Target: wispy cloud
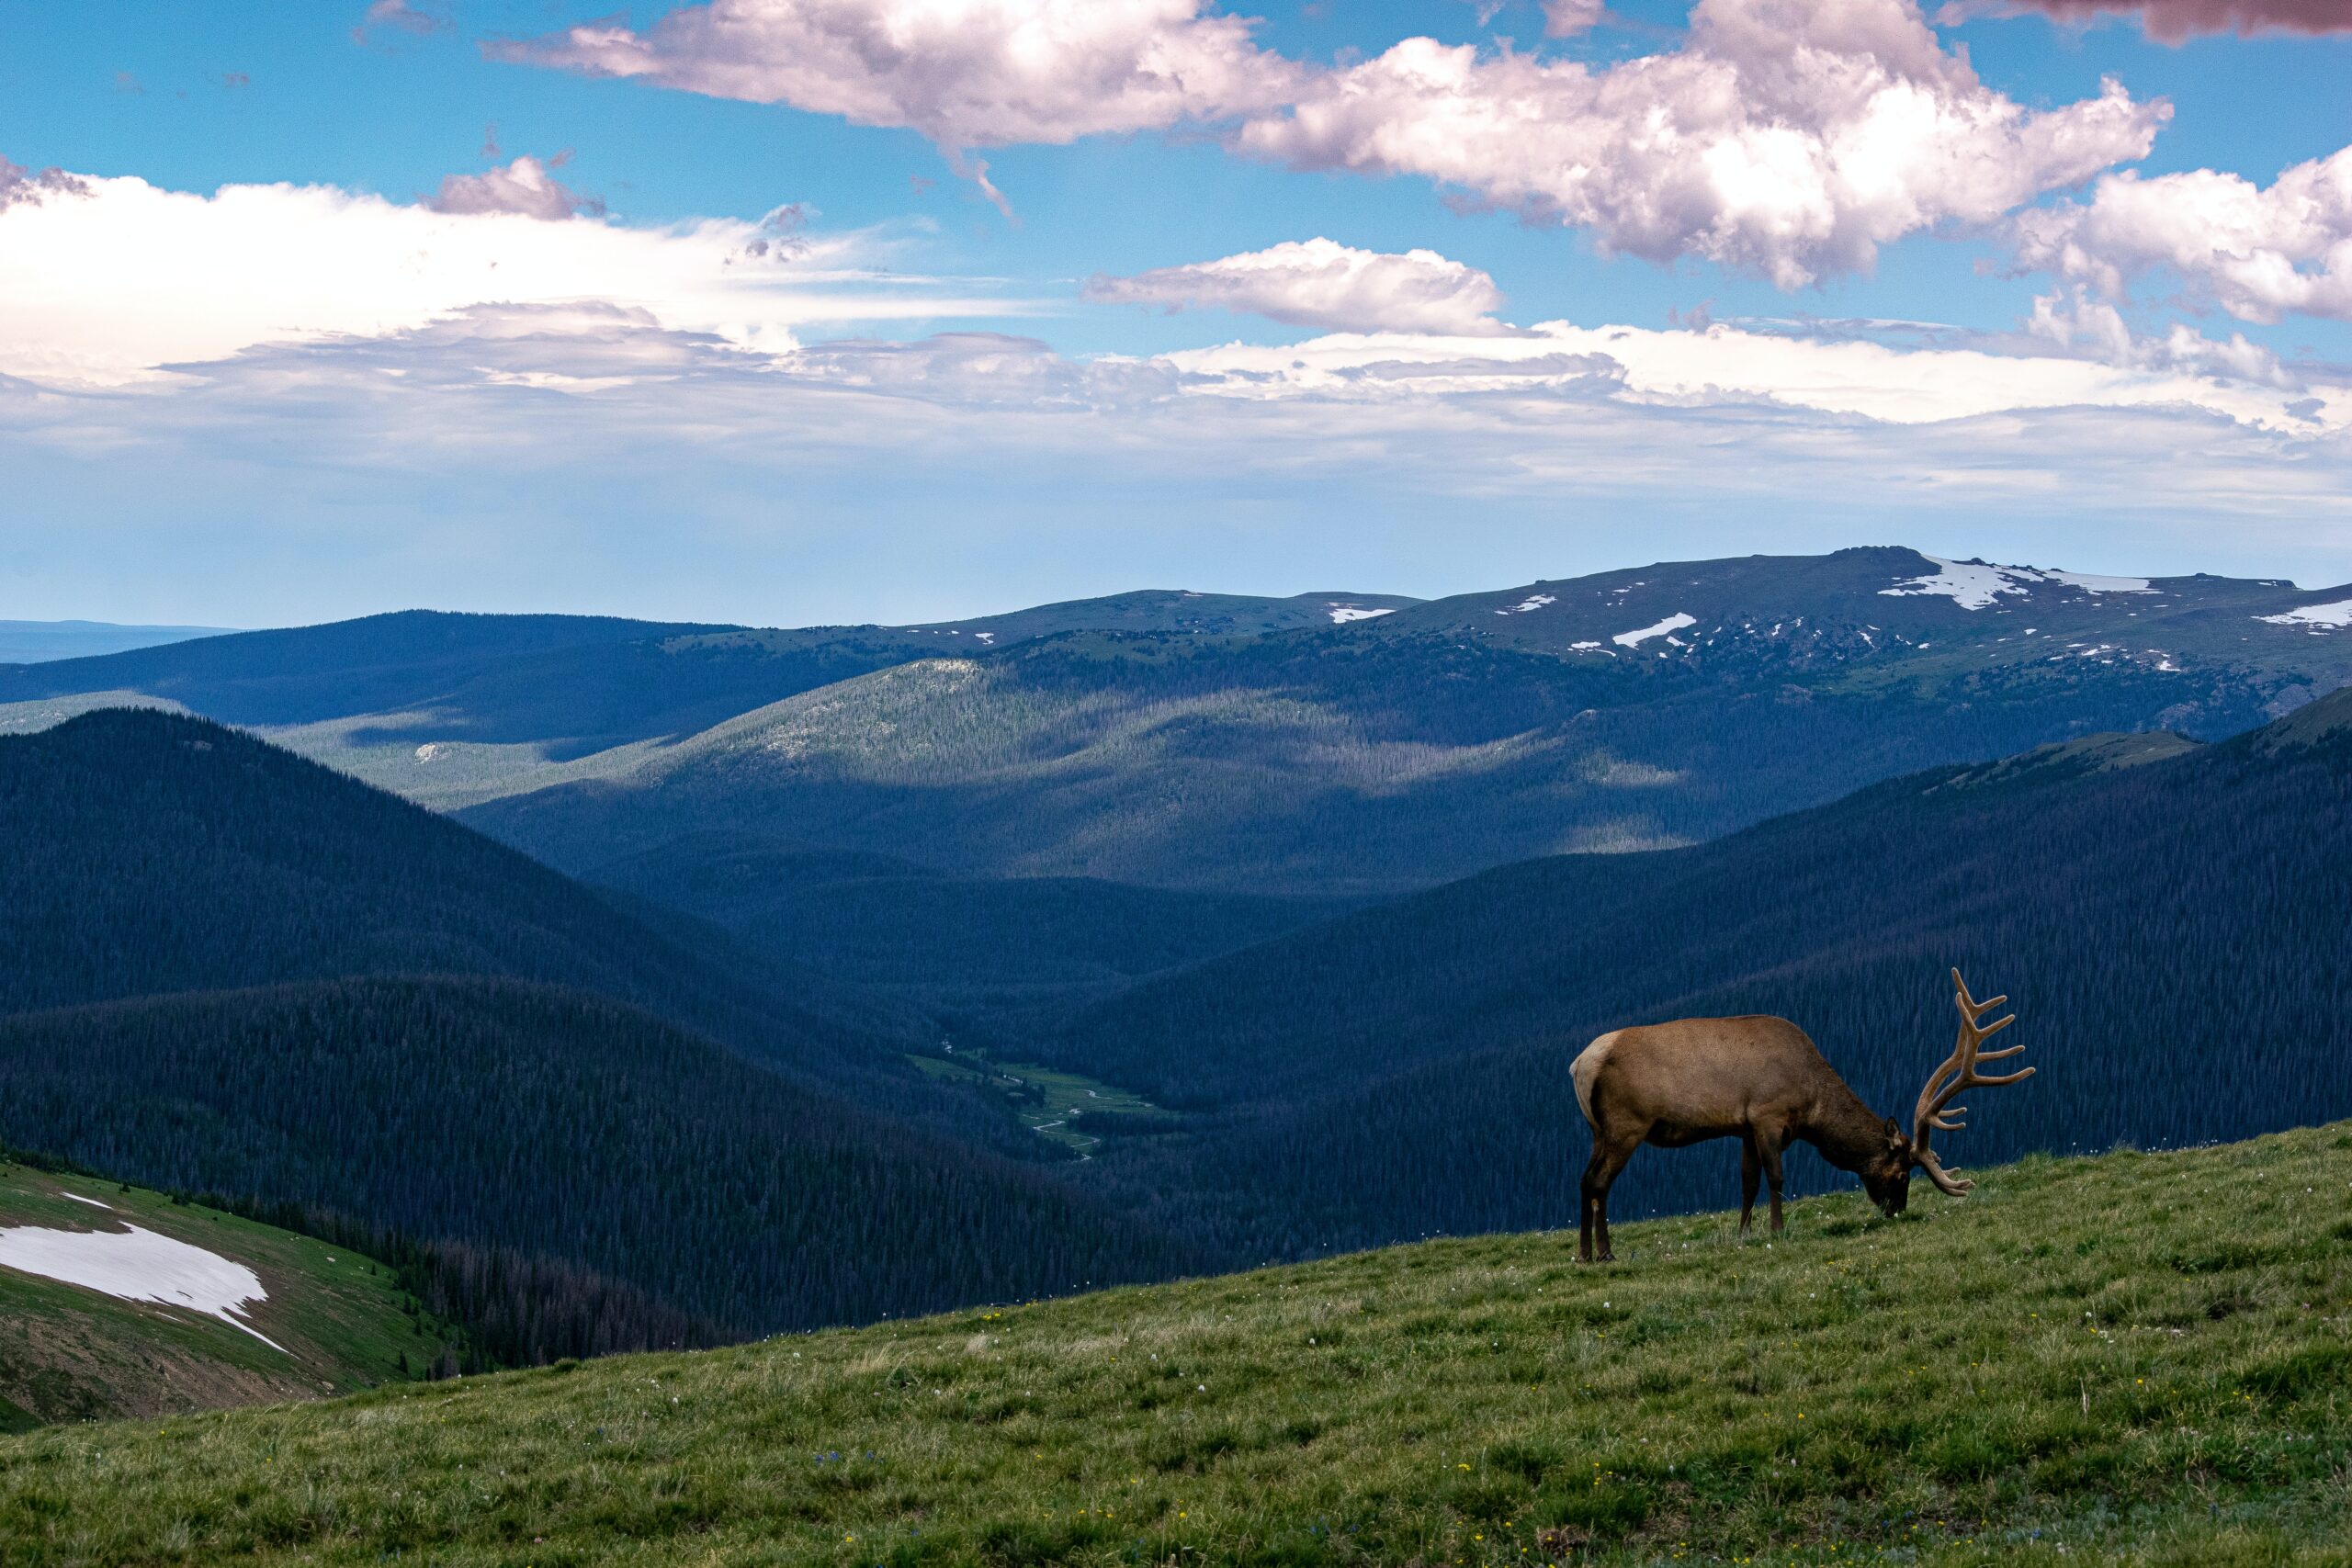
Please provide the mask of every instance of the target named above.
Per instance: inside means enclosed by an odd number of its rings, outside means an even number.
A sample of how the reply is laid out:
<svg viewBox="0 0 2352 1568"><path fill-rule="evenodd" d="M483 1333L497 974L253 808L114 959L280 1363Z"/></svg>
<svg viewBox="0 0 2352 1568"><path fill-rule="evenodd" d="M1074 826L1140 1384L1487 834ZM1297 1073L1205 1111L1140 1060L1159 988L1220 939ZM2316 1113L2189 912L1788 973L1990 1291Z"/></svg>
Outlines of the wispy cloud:
<svg viewBox="0 0 2352 1568"><path fill-rule="evenodd" d="M1155 269L1130 276L1098 276L1086 284L1086 297L1101 302L1140 304L1172 310L1204 306L1257 314L1285 323L1324 329L1463 333L1496 333L1510 330L1492 317L1504 299L1489 275L1422 248L1401 254L1374 253L1317 238L1201 263Z"/></svg>

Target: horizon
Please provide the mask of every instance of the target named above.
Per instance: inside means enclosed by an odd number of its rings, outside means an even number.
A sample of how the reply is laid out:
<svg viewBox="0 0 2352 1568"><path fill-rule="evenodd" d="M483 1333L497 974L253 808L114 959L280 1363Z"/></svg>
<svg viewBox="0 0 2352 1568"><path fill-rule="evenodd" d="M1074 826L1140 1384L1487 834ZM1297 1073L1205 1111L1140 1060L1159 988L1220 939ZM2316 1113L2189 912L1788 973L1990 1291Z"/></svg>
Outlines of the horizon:
<svg viewBox="0 0 2352 1568"><path fill-rule="evenodd" d="M49 618L0 614L0 627L187 631L197 637L314 627L404 614L539 616L615 620L765 631L875 627L899 630L964 622L1153 592L1279 601L1318 597L1404 598L1421 604L1647 569L1754 558L1820 559L1850 548L1910 548L1926 558L2041 570L2083 571L2083 563L2002 559L1981 554L1941 557L1907 546L1879 541L1816 552L1748 552L1745 555L1677 560L1629 558L1571 574L1545 574L1423 593L1395 586L1264 590L1191 584L1143 584L1057 597L1000 602L960 613L925 615L918 619L734 620L696 615L666 615L609 608L480 607L448 604L402 604L328 615L244 626L175 621L139 622L77 616ZM2100 562L2097 573L2159 581L2208 577L2286 586L2297 592L2318 592L2352 586L2352 577L2337 582L2202 569L2169 571L2129 570L2115 563Z"/></svg>

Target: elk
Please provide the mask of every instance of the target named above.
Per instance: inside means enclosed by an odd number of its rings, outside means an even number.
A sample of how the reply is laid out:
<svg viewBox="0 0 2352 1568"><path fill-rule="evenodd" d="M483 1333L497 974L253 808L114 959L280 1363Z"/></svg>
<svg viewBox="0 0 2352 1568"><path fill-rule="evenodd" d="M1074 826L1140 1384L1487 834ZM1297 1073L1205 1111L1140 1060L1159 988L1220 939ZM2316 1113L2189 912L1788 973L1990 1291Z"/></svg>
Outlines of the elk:
<svg viewBox="0 0 2352 1568"><path fill-rule="evenodd" d="M1571 1065L1577 1098L1593 1133L1593 1152L1583 1177L1578 1261L1612 1261L1606 1205L1611 1185L1643 1143L1677 1148L1724 1136L1742 1140L1742 1235L1749 1230L1760 1172L1770 1184L1770 1231L1783 1229L1781 1153L1793 1141L1810 1142L1830 1164L1860 1176L1871 1200L1890 1218L1904 1211L1915 1165L1943 1192L1960 1198L1973 1186L1943 1167L1929 1145L1934 1132L1962 1130L1954 1097L1968 1089L2012 1084L2033 1075L2034 1067L1990 1077L1977 1072L1979 1064L2017 1055L2025 1046L1983 1052L1983 1042L2015 1021L2014 1014L1984 1025L1982 1016L2007 1000L2004 995L1978 1002L1956 969L1951 973L1961 1020L1955 1051L1927 1078L1907 1133L1892 1118L1881 1118L1841 1079L1804 1031L1785 1019L1765 1015L1686 1020L1612 1031L1595 1039Z"/></svg>

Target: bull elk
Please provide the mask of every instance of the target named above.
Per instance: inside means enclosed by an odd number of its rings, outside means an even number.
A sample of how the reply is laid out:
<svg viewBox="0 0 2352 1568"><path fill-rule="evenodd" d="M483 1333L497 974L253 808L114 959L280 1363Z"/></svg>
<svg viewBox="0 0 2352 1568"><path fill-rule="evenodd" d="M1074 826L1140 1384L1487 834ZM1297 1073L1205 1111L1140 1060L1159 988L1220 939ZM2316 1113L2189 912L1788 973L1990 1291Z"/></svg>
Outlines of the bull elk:
<svg viewBox="0 0 2352 1568"><path fill-rule="evenodd" d="M1641 1144L1677 1148L1722 1136L1742 1139L1742 1234L1749 1228L1760 1173L1770 1181L1770 1231L1782 1230L1782 1152L1792 1140L1811 1143L1831 1165L1860 1176L1871 1200L1890 1218L1905 1210L1915 1165L1946 1194L1959 1198L1973 1185L1944 1168L1929 1145L1934 1131L1961 1131L1963 1109L1951 1103L1964 1089L2020 1082L2036 1069L1984 1077L1978 1064L2013 1056L2024 1046L1983 1052L1983 1042L2015 1021L2013 1014L1984 1025L1982 1016L2007 999L1974 1000L1956 968L1951 977L1961 1021L1955 1052L1928 1077L1907 1134L1893 1118L1881 1118L1841 1079L1804 1031L1784 1019L1763 1015L1678 1021L1611 1032L1594 1040L1574 1061L1572 1074L1578 1102L1593 1131L1593 1151L1582 1180L1579 1261L1611 1258L1606 1203L1611 1184Z"/></svg>

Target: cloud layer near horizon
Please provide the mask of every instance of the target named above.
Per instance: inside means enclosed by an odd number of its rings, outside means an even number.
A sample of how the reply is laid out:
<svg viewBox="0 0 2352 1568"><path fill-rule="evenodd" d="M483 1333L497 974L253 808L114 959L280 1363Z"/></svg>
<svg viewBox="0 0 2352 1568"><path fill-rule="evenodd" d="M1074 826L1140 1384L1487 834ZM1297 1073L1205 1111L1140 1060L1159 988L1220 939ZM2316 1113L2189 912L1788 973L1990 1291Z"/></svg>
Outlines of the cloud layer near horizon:
<svg viewBox="0 0 2352 1568"><path fill-rule="evenodd" d="M1024 312L1022 301L974 297L915 276L877 276L865 270L890 249L875 235L808 236L790 208L757 222L718 219L663 228L636 228L575 213L581 201L525 157L482 175L453 176L430 201L412 205L322 186L226 186L209 196L163 189L134 176L100 178L0 166L0 373L61 383L112 384L151 378L176 362L217 359L258 344L401 332L486 299L526 304L590 301L646 309L676 330L725 327L744 346L789 347L802 324Z"/></svg>
<svg viewBox="0 0 2352 1568"><path fill-rule="evenodd" d="M1098 302L1138 304L1170 310L1209 307L1258 314L1288 324L1335 330L1488 333L1508 330L1492 317L1504 299L1490 276L1424 248L1402 254L1374 253L1317 237L1206 262L1154 269L1130 277L1095 276L1086 285L1086 297Z"/></svg>

